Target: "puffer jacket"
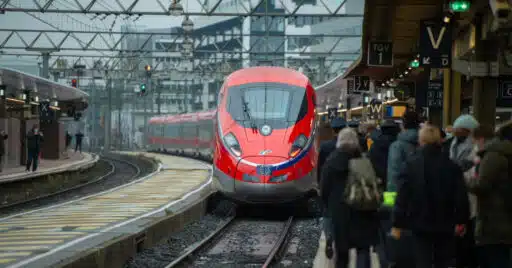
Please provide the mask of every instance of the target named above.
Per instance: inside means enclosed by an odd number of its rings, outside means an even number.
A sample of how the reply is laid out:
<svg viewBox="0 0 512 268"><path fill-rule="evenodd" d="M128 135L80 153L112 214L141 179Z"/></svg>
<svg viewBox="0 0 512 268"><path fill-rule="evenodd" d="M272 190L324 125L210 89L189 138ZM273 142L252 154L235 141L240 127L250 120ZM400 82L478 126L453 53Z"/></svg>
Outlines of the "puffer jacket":
<svg viewBox="0 0 512 268"><path fill-rule="evenodd" d="M471 181L467 182L468 190L477 196L477 211L475 235L476 242L479 244L501 244L512 245L512 214L511 205L506 206L506 202L511 202L512 188L512 177L510 176L509 163L512 163L512 142L504 140L498 140L496 139L485 147L479 154L481 160L476 171L476 175Z"/></svg>
<svg viewBox="0 0 512 268"><path fill-rule="evenodd" d="M398 135L397 140L391 144L389 150L387 176L387 192L396 192L398 188L397 184L399 176L404 164L409 157L415 152L418 145L418 129L407 129Z"/></svg>

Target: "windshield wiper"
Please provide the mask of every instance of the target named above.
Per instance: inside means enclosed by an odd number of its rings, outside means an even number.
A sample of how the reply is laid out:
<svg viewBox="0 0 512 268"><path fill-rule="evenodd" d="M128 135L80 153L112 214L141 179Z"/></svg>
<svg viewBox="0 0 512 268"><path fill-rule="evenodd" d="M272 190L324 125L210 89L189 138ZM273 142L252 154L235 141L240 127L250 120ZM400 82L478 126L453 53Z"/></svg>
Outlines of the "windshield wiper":
<svg viewBox="0 0 512 268"><path fill-rule="evenodd" d="M250 114L249 108L248 107L248 103L246 102L244 97L241 97L243 108L243 110L250 123L250 125L251 129L255 132L257 131L257 127L256 124L252 118Z"/></svg>

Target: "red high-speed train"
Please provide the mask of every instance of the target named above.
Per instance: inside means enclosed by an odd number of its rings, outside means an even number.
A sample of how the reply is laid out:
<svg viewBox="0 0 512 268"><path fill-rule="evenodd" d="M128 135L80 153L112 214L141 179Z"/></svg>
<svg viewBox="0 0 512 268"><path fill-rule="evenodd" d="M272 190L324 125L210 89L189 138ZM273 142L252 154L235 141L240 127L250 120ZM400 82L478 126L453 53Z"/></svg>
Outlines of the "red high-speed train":
<svg viewBox="0 0 512 268"><path fill-rule="evenodd" d="M315 92L308 78L297 71L279 67L253 67L236 71L227 77L219 93L217 110L192 114L152 117L149 122L150 128L149 142L153 150L163 150L180 153L191 156L209 157L213 162L215 188L226 196L245 203L283 203L297 200L316 193L316 168L318 144L317 135L317 124L315 114L316 97Z"/></svg>

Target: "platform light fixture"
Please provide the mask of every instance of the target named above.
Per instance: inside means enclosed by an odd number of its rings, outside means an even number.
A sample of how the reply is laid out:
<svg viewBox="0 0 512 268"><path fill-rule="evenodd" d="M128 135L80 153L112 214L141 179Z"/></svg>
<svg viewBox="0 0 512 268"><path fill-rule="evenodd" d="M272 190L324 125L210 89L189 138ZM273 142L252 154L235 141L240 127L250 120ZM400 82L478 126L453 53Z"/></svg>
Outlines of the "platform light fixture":
<svg viewBox="0 0 512 268"><path fill-rule="evenodd" d="M420 64L419 60L418 59L414 59L410 64L410 67L413 68L418 68Z"/></svg>
<svg viewBox="0 0 512 268"><path fill-rule="evenodd" d="M178 2L176 0L174 1L173 1L169 8L169 14L173 16L181 16L184 12L183 6Z"/></svg>
<svg viewBox="0 0 512 268"><path fill-rule="evenodd" d="M5 99L6 87L5 85L0 85L0 98Z"/></svg>
<svg viewBox="0 0 512 268"><path fill-rule="evenodd" d="M451 0L449 4L450 10L453 12L465 12L469 11L471 5L470 1L466 0Z"/></svg>
<svg viewBox="0 0 512 268"><path fill-rule="evenodd" d="M193 30L194 26L194 24L192 20L187 16L186 16L182 23L182 28L184 32L191 32Z"/></svg>

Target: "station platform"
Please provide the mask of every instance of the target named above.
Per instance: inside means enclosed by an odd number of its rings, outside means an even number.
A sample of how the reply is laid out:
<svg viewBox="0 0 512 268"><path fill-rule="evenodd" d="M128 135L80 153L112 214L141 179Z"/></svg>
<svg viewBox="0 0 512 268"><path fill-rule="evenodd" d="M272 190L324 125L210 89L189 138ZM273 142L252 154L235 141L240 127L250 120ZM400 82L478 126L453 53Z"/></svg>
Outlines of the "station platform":
<svg viewBox="0 0 512 268"><path fill-rule="evenodd" d="M0 219L0 267L62 267L83 258L89 261L84 267L108 267L98 263L102 261L115 262L115 267L122 267L128 255L124 251L133 251L138 246L132 245L137 239L133 237L141 233L150 240L157 236L149 230L157 226L162 233L162 223L176 215L189 214L192 207L212 193L211 182L211 168L202 162L173 156L145 153L116 152L123 154L140 155L158 160L160 164L158 170L144 177L122 186L100 193L65 203ZM180 218L177 222L184 224L184 220Z"/></svg>
<svg viewBox="0 0 512 268"><path fill-rule="evenodd" d="M313 268L335 268L335 256L329 260L325 254L325 248L326 244L325 235L323 231L319 240L318 248L317 253L314 260ZM351 250L350 255L350 259L349 268L356 268L356 254L355 250ZM377 254L373 253L372 252L371 268L380 268L380 265Z"/></svg>
<svg viewBox="0 0 512 268"><path fill-rule="evenodd" d="M68 154L69 158L56 160L40 159L38 168L35 172L29 171L28 172L24 166L18 166L4 169L0 174L0 184L3 183L16 181L63 172L89 168L97 162L99 158L98 156L87 153L79 153L69 152Z"/></svg>

